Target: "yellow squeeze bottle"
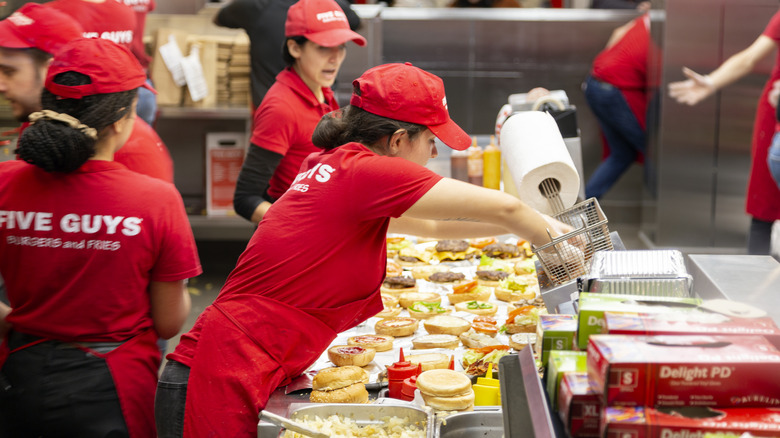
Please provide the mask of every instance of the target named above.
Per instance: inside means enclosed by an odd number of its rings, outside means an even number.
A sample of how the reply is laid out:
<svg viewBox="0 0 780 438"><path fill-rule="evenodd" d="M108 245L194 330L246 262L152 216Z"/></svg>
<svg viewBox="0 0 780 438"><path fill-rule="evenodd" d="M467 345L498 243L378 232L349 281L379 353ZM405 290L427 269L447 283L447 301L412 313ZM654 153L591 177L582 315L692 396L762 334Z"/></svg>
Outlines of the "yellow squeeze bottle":
<svg viewBox="0 0 780 438"><path fill-rule="evenodd" d="M501 176L501 151L495 144L495 136L490 136L490 144L483 150L483 187L500 190Z"/></svg>
<svg viewBox="0 0 780 438"><path fill-rule="evenodd" d="M501 406L500 387L500 381L492 378L492 363L490 363L485 377L480 377L477 379L477 383L472 386L475 396L475 405L482 406Z"/></svg>

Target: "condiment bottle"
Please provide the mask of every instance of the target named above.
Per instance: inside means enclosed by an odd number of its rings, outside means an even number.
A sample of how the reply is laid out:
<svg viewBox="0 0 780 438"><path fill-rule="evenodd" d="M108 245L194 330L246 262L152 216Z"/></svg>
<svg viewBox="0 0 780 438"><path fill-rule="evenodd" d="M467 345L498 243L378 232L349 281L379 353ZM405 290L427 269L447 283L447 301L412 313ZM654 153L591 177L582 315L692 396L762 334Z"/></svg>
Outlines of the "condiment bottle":
<svg viewBox="0 0 780 438"><path fill-rule="evenodd" d="M417 370L415 374L405 379L403 382L401 394L401 399L407 401L412 401L414 398L414 393L417 388L416 382L417 378L422 371L421 368L421 363L418 363Z"/></svg>
<svg viewBox="0 0 780 438"><path fill-rule="evenodd" d="M494 406L501 405L500 390L500 381L492 378L492 363L490 363L485 377L480 377L477 379L477 383L472 386L475 396L475 405L484 406Z"/></svg>
<svg viewBox="0 0 780 438"><path fill-rule="evenodd" d="M501 174L501 151L495 144L495 136L490 135L490 143L485 149L483 155L483 187L500 190Z"/></svg>
<svg viewBox="0 0 780 438"><path fill-rule="evenodd" d="M459 151L453 150L451 153L451 178L462 181L468 182L468 151Z"/></svg>
<svg viewBox="0 0 780 438"><path fill-rule="evenodd" d="M455 370L454 359L454 355L451 355L451 358L448 367L449 370Z"/></svg>
<svg viewBox="0 0 780 438"><path fill-rule="evenodd" d="M388 395L392 398L402 398L402 391L403 383L406 378L410 377L416 373L418 367L410 362L404 360L403 348L401 348L398 362L394 363L387 367L388 385Z"/></svg>
<svg viewBox="0 0 780 438"><path fill-rule="evenodd" d="M473 141L472 146L468 148L468 182L476 185L483 186L483 153L482 148L477 145L476 137L473 137Z"/></svg>

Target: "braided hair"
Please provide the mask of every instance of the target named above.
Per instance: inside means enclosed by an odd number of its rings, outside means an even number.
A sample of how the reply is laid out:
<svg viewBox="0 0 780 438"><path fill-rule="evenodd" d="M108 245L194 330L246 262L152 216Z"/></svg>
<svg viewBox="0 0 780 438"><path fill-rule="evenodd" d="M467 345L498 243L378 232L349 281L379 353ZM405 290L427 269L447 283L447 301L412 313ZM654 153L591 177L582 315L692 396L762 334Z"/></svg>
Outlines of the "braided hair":
<svg viewBox="0 0 780 438"><path fill-rule="evenodd" d="M59 98L44 88L41 99L43 109L71 116L80 122L81 129L61 120L48 117L39 118L23 132L15 153L24 161L35 165L49 172L71 172L77 169L96 153L96 143L104 129L122 118L132 110L132 104L137 93L136 89L122 92L85 96L80 99ZM85 85L91 82L89 77L77 72L69 71L57 75L54 79L55 83L68 86ZM96 138L90 134L88 128L93 128L98 133Z"/></svg>

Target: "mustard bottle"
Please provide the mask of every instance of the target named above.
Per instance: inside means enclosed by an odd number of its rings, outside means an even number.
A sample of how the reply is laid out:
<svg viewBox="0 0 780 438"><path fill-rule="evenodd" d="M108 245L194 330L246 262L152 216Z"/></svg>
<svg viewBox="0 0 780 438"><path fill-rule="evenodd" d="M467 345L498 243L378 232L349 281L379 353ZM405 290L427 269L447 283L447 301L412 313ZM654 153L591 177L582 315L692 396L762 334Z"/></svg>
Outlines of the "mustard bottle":
<svg viewBox="0 0 780 438"><path fill-rule="evenodd" d="M490 139L490 143L485 149L483 153L483 187L500 190L501 176L501 153L499 148L495 144L495 136L491 135Z"/></svg>
<svg viewBox="0 0 780 438"><path fill-rule="evenodd" d="M475 396L475 405L482 406L497 406L501 405L500 388L500 381L492 378L492 363L490 363L485 377L480 377L477 379L477 383L472 386Z"/></svg>
<svg viewBox="0 0 780 438"><path fill-rule="evenodd" d="M476 185L483 186L483 153L482 148L477 145L476 137L473 137L472 146L468 148L468 182Z"/></svg>

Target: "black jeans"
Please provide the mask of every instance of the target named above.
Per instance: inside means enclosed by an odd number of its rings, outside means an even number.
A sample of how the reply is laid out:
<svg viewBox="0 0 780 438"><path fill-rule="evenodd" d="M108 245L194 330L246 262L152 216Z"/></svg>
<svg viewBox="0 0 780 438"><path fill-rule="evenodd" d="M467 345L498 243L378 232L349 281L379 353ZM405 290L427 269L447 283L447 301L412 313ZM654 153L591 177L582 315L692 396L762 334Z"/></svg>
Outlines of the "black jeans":
<svg viewBox="0 0 780 438"><path fill-rule="evenodd" d="M11 354L1 370L11 389L0 389L0 437L50 437L119 438L129 436L112 377L104 359L56 341L47 341ZM13 332L8 336L11 349L28 343L31 339L25 335Z"/></svg>
<svg viewBox="0 0 780 438"><path fill-rule="evenodd" d="M771 235L771 231L773 222L769 221L763 221L752 217L748 237L748 246L747 250L749 255L770 255Z"/></svg>
<svg viewBox="0 0 780 438"><path fill-rule="evenodd" d="M184 413L190 368L176 361L168 360L159 379L155 400L155 416L158 438L179 438L183 437Z"/></svg>

